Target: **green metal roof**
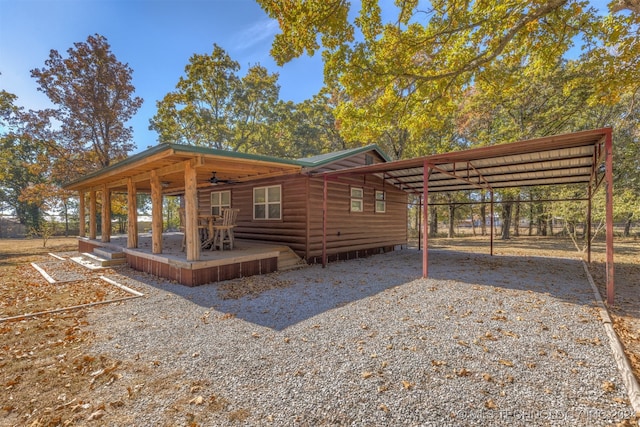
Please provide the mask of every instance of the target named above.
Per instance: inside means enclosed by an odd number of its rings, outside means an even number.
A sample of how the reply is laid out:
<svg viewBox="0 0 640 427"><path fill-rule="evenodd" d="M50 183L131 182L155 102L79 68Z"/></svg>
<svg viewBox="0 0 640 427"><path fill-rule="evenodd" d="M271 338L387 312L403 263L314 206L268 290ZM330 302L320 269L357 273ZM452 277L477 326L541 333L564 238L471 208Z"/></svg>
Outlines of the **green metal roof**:
<svg viewBox="0 0 640 427"><path fill-rule="evenodd" d="M67 183L62 187L70 187L109 172L124 168L147 158L165 151L172 150L177 153L186 153L217 156L238 159L242 159L304 167L309 165L305 162L291 159L284 159L271 156L244 153L190 145L162 143L141 152L128 157L118 162L85 175L76 180Z"/></svg>
<svg viewBox="0 0 640 427"><path fill-rule="evenodd" d="M78 186L111 173L117 173L144 163L146 159L150 159L165 152L173 152L167 155L197 155L223 157L231 159L270 163L287 167L296 166L302 168L315 168L364 152L374 150L387 161L391 161L377 145L371 145L314 156L308 158L294 159L286 159L270 156L244 153L190 145L162 143L149 148L111 165L87 174L76 180L66 183L63 187L70 188Z"/></svg>
<svg viewBox="0 0 640 427"><path fill-rule="evenodd" d="M354 155L371 150L376 151L385 161L390 162L391 160L377 144L371 144L371 145L338 151L305 158L297 159L297 161L306 163L304 166L316 167L328 164Z"/></svg>

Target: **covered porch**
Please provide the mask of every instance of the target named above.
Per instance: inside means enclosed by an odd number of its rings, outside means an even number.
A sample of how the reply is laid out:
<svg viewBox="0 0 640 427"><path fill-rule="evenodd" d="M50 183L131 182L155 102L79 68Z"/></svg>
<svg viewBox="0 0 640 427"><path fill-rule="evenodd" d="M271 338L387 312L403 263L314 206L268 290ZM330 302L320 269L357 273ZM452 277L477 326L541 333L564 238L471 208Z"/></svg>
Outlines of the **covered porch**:
<svg viewBox="0 0 640 427"><path fill-rule="evenodd" d="M266 178L300 173L301 165L291 160L172 144L162 144L64 185L67 190L77 191L79 202L79 252L90 253L99 248L124 253L127 263L135 269L173 280L188 286L192 286L249 275L269 273L278 270L278 252L291 251L286 247L238 241L232 251L208 251L202 247L200 217L213 215L209 208L199 206L198 193L222 182L240 183ZM185 215L181 233L163 233L163 200L164 196L179 196ZM112 197L115 193L126 195L127 227L126 235L112 235ZM151 230L138 230L138 194L150 194ZM98 218L102 222L98 230Z"/></svg>

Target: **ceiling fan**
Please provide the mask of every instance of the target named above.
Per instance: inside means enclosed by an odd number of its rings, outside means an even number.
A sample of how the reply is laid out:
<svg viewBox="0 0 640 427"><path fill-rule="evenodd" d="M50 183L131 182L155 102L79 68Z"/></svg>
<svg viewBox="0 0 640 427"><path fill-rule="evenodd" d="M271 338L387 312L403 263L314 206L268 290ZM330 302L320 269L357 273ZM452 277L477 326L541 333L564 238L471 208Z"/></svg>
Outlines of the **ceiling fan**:
<svg viewBox="0 0 640 427"><path fill-rule="evenodd" d="M209 180L210 183L213 184L217 184L221 183L232 184L234 183L234 181L227 179L220 179L216 177L216 172L214 171L213 170L211 178Z"/></svg>

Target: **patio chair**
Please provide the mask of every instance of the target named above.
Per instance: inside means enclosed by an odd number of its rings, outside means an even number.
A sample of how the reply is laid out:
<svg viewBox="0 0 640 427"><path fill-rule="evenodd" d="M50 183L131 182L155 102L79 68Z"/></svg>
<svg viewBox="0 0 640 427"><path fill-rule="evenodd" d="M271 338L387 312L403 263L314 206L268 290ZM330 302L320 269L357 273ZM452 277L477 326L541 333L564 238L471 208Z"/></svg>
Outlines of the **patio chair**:
<svg viewBox="0 0 640 427"><path fill-rule="evenodd" d="M222 220L219 224L214 224L214 240L210 250L217 248L223 252L225 244L229 244L229 250L234 248L234 229L236 225L236 222L239 209L234 209L228 208L223 210Z"/></svg>

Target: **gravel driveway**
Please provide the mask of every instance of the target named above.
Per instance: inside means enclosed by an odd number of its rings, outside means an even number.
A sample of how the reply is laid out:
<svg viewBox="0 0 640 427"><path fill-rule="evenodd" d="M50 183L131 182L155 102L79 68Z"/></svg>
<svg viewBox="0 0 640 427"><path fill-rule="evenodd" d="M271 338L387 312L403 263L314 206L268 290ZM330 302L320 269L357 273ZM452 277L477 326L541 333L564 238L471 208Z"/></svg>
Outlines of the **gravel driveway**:
<svg viewBox="0 0 640 427"><path fill-rule="evenodd" d="M580 261L562 259L495 257L430 249L430 280L421 279L421 252L410 249L343 262L236 281L235 286L268 284L271 289L233 299L215 284L190 289L125 269L117 279L147 296L92 313L90 323L96 335L94 351L146 367L146 381L140 387L149 391L131 407L129 425L187 425L196 415L203 425L402 425L429 426L500 425L608 425L633 415L594 303L593 294ZM118 397L132 393L115 383L95 392ZM180 400L191 409L191 415L177 415L170 410Z"/></svg>

